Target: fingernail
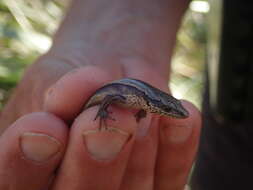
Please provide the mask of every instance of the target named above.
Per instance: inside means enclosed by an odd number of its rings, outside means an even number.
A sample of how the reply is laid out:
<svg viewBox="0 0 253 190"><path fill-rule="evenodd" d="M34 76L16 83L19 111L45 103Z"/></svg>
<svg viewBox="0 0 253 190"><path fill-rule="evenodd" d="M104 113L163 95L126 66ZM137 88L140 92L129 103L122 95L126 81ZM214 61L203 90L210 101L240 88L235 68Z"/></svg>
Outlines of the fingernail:
<svg viewBox="0 0 253 190"><path fill-rule="evenodd" d="M186 141L190 136L192 132L192 127L184 126L180 126L180 125L178 126L170 126L169 138L172 143L182 143Z"/></svg>
<svg viewBox="0 0 253 190"><path fill-rule="evenodd" d="M58 153L60 150L60 142L58 141L54 138L45 134L40 133L26 132L21 136L20 142L21 148L21 149L25 157L26 158L33 161L39 162L43 162L48 160Z"/></svg>
<svg viewBox="0 0 253 190"><path fill-rule="evenodd" d="M117 156L119 152L123 149L124 146L127 142L129 140L130 134L117 128L108 127L106 130L100 130L102 131L96 130L88 130L83 133L84 141L86 145L88 151L93 158L99 160L111 160Z"/></svg>

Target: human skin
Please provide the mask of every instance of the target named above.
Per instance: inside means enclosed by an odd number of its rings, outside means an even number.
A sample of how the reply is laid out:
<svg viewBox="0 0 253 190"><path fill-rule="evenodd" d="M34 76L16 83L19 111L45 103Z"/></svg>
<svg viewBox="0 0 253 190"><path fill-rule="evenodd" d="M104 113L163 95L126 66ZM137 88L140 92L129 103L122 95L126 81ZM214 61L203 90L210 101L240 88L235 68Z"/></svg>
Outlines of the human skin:
<svg viewBox="0 0 253 190"><path fill-rule="evenodd" d="M108 121L108 131L98 131L100 121L93 121L99 107L93 107L83 111L82 107L92 93L106 82L125 77L139 78L165 91L169 92L167 85L169 78L169 63L181 18L187 6L187 1L166 0L151 1L153 0L124 1L74 0L70 9L60 28L54 38L53 46L47 54L41 57L26 71L22 80L0 116L1 127L0 148L0 168L0 189L34 190L39 189L65 190L74 189L132 189L183 190L197 149L201 122L199 111L189 102L183 101L183 104L190 114L188 119L178 119L149 115L139 123L136 123L133 113L129 110L111 106L110 110L116 121Z"/></svg>

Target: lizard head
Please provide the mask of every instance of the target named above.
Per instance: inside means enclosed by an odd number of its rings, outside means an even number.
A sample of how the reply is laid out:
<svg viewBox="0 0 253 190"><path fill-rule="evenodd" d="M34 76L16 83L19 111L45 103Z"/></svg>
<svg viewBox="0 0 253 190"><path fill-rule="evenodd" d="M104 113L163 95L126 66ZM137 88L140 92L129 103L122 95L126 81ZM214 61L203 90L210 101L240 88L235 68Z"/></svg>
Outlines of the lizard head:
<svg viewBox="0 0 253 190"><path fill-rule="evenodd" d="M156 113L161 115L173 117L178 118L186 118L189 116L189 112L184 108L181 102L172 96L168 94L164 93L165 94L160 94L160 96L159 101L155 101L155 103L152 103L151 108L152 106L152 113Z"/></svg>

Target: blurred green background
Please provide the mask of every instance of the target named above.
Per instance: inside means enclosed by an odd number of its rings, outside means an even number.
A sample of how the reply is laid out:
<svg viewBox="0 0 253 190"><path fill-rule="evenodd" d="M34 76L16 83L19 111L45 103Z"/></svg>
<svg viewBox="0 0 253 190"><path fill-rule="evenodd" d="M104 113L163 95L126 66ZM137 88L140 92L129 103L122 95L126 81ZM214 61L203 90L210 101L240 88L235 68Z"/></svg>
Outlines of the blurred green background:
<svg viewBox="0 0 253 190"><path fill-rule="evenodd" d="M8 99L8 98L18 82L21 78L25 68L35 60L39 56L48 50L51 44L51 37L57 29L70 0L0 0L0 111ZM206 43L206 19L209 9L209 5L207 1L192 1L182 23L182 25L177 37L177 43L172 61L173 74L170 83L173 95L179 98L183 98L189 100L199 107L201 104L201 92L203 84L203 73Z"/></svg>

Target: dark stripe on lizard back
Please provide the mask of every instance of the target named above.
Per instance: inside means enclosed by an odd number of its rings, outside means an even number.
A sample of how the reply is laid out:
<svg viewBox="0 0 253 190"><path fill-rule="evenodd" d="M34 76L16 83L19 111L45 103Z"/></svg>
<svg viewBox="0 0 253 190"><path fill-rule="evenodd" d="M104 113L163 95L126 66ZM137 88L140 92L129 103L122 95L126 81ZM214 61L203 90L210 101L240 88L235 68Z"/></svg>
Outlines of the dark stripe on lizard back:
<svg viewBox="0 0 253 190"><path fill-rule="evenodd" d="M99 104L106 95L120 95L124 96L131 95L135 95L139 97L142 97L147 103L149 105L150 98L142 91L139 89L131 85L116 83L110 83L98 89L92 96L88 101L85 107L85 109L86 109L92 106Z"/></svg>

